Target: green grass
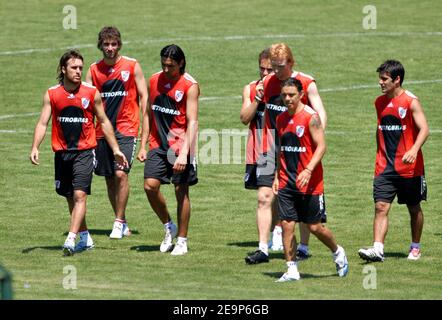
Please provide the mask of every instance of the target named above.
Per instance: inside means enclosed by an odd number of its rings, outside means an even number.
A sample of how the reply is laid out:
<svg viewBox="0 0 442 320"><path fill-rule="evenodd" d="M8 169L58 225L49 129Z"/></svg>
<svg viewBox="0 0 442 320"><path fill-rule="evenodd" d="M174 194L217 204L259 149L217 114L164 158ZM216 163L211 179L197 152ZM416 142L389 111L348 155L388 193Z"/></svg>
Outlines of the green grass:
<svg viewBox="0 0 442 320"><path fill-rule="evenodd" d="M63 5L56 1L27 1L2 3L0 14L4 32L0 34L1 91L0 134L0 261L13 275L14 299L377 299L442 299L441 267L442 261L441 171L442 117L439 106L442 84L440 75L442 36L442 3L431 1L372 1L378 12L376 30L363 30L362 25L364 1L277 1L202 1L133 1L124 5L116 1L71 1L78 13L78 30L63 30ZM101 56L95 45L98 30L107 23L120 27L125 43L121 53L138 59L146 77L160 69L159 50L174 41L183 48L187 57L187 69L201 84L201 97L199 117L200 130L244 129L239 120L240 96L244 85L257 77L257 53L274 42L286 42L294 51L298 69L315 77L328 113L329 122L327 132L328 151L324 159L328 225L346 250L350 264L350 274L343 280L336 276L330 253L315 239L311 239L312 259L300 264L301 282L282 284L273 283L286 270L282 252L272 253L270 264L246 266L243 257L257 247L255 215L256 193L243 189L244 164L208 164L199 166L200 183L191 189L192 213L189 235L189 254L175 258L158 250L162 237L162 226L148 204L143 189L143 165L135 163L130 176L131 192L127 213L134 235L117 242L108 239L113 218L102 178L94 177L92 194L88 199L88 221L97 248L68 258L61 257L61 247L69 224L66 202L53 191L53 154L50 147L50 130L41 148L41 166L33 167L28 160L33 130L40 111L43 92L55 82L57 62L66 47L79 44L87 65ZM423 203L425 218L422 260L415 262L405 260L410 239L408 212L404 206L393 205L390 215L390 227L386 243L386 262L375 265L377 273L377 290L364 290L364 265L358 257L356 250L371 243L373 210L372 189L375 149L375 114L373 102L378 95L376 67L387 58L396 58L404 63L406 70L405 87L419 97L425 110L432 133L424 148L429 193L427 202ZM77 290L65 290L62 285L65 267L70 265L77 269ZM163 186L171 213L175 216L176 207L172 186ZM339 91L335 89L362 85L371 87ZM430 81L415 84L406 81ZM29 54L22 50L37 49ZM262 19L267 9L269 18Z"/></svg>

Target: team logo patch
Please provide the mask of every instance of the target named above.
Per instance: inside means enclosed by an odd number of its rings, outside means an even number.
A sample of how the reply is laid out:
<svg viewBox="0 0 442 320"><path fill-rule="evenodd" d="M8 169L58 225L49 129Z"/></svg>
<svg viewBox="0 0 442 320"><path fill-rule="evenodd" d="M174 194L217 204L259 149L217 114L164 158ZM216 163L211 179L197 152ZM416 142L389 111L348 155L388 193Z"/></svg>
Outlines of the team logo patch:
<svg viewBox="0 0 442 320"><path fill-rule="evenodd" d="M296 126L296 134L298 137L302 137L304 135L305 127L303 126Z"/></svg>
<svg viewBox="0 0 442 320"><path fill-rule="evenodd" d="M85 109L87 109L89 105L90 100L86 98L81 98L82 107Z"/></svg>
<svg viewBox="0 0 442 320"><path fill-rule="evenodd" d="M179 90L176 90L175 93L175 100L178 102L180 102L182 99L184 95L184 92Z"/></svg>
<svg viewBox="0 0 442 320"><path fill-rule="evenodd" d="M399 107L398 110L400 118L403 119L405 118L407 111L408 110L402 107Z"/></svg>
<svg viewBox="0 0 442 320"><path fill-rule="evenodd" d="M121 76L124 82L127 82L129 78L130 74L130 72L128 71L121 71Z"/></svg>

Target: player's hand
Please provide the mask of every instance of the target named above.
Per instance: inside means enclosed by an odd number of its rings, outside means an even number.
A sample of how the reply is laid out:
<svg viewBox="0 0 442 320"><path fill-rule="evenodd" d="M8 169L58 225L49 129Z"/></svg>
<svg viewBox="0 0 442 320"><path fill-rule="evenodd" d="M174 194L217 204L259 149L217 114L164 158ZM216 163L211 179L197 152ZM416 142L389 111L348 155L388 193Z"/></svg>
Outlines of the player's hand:
<svg viewBox="0 0 442 320"><path fill-rule="evenodd" d="M309 182L311 177L311 171L307 169L305 169L298 175L297 180L298 188L300 189L308 185Z"/></svg>
<svg viewBox="0 0 442 320"><path fill-rule="evenodd" d="M272 190L275 195L279 194L278 193L279 187L279 179L275 177L274 181L272 185Z"/></svg>
<svg viewBox="0 0 442 320"><path fill-rule="evenodd" d="M114 151L114 157L117 163L121 170L122 169L127 168L129 165L127 160L124 154L119 150L118 149L115 153Z"/></svg>
<svg viewBox="0 0 442 320"><path fill-rule="evenodd" d="M178 174L184 172L185 169L187 164L187 154L180 154L176 159L173 166L173 170L174 174Z"/></svg>
<svg viewBox="0 0 442 320"><path fill-rule="evenodd" d="M30 156L30 160L32 164L37 165L39 165L39 151L37 149L33 149L31 152Z"/></svg>
<svg viewBox="0 0 442 320"><path fill-rule="evenodd" d="M144 162L147 158L147 152L145 148L140 148L140 149L138 153L137 158L140 162Z"/></svg>
<svg viewBox="0 0 442 320"><path fill-rule="evenodd" d="M256 92L255 99L257 102L261 102L264 96L264 91L263 82L261 79L256 86Z"/></svg>
<svg viewBox="0 0 442 320"><path fill-rule="evenodd" d="M415 161L417 157L417 152L412 148L406 152L402 158L402 162L406 164L413 164Z"/></svg>

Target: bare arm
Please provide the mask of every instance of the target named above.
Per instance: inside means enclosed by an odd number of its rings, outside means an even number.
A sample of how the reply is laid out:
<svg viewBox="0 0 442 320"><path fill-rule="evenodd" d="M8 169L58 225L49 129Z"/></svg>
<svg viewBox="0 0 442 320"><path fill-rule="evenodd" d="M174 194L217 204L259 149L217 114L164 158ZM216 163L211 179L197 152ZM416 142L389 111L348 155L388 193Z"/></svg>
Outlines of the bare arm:
<svg viewBox="0 0 442 320"><path fill-rule="evenodd" d="M258 105L260 100L262 100L263 94L263 86L262 81L260 81L256 88L257 94L257 98L252 101L250 101L250 85L246 85L243 90L242 101L242 107L240 113L240 118L241 122L245 125L249 124L253 119L256 113Z"/></svg>
<svg viewBox="0 0 442 320"><path fill-rule="evenodd" d="M128 163L126 158L120 150L119 146L116 140L113 128L111 123L107 117L104 111L101 98L98 89L95 94L94 101L94 112L97 118L97 120L100 124L102 128L105 138L112 150L114 154L115 159L121 167L128 167Z"/></svg>
<svg viewBox="0 0 442 320"><path fill-rule="evenodd" d="M198 108L199 84L193 84L189 89L187 93L186 110L186 118L187 122L186 135L180 150L180 153L176 160L174 164L173 169L175 173L179 173L183 172L186 166L187 162L187 158L188 154L195 151L195 143L197 143L198 125Z"/></svg>
<svg viewBox="0 0 442 320"><path fill-rule="evenodd" d="M39 164L39 149L40 145L44 139L48 124L51 117L51 107L50 103L49 94L46 90L45 96L44 94L41 114L34 131L34 136L32 145L31 149L30 158L32 164L37 165Z"/></svg>
<svg viewBox="0 0 442 320"><path fill-rule="evenodd" d="M325 130L327 122L327 117L326 112L324 107L315 82L312 82L307 89L307 92L308 98L311 104L311 106L318 114L324 130Z"/></svg>
<svg viewBox="0 0 442 320"><path fill-rule="evenodd" d="M149 87L147 87L146 90L146 105L145 109L142 114L142 125L141 129L140 148L138 153L137 158L140 162L144 162L146 160L147 156L146 146L150 132L150 122L151 108L151 104L148 98Z"/></svg>
<svg viewBox="0 0 442 320"><path fill-rule="evenodd" d="M90 84L93 85L92 77L90 68L89 68L87 73L86 76L85 81Z"/></svg>
<svg viewBox="0 0 442 320"><path fill-rule="evenodd" d="M311 119L309 125L310 134L311 134L313 142L316 146L316 149L309 163L303 171L298 175L297 182L300 188L304 187L309 183L312 173L315 168L320 162L325 154L326 148L325 138L324 131L320 118L318 114L314 114Z"/></svg>
<svg viewBox="0 0 442 320"><path fill-rule="evenodd" d="M135 66L134 73L135 82L137 90L139 97L139 102L141 113L141 144L139 152L137 158L139 161L144 162L146 158L146 151L145 146L147 142L147 138L149 134L150 128L149 117L149 113L147 108L148 104L148 89L146 83L140 64L137 62ZM146 136L143 143L143 132L145 132Z"/></svg>
<svg viewBox="0 0 442 320"><path fill-rule="evenodd" d="M422 107L420 103L416 98L412 102L410 107L414 121L419 131L414 144L403 156L402 161L405 163L411 164L415 162L418 153L421 148L429 135L429 129L427 121Z"/></svg>

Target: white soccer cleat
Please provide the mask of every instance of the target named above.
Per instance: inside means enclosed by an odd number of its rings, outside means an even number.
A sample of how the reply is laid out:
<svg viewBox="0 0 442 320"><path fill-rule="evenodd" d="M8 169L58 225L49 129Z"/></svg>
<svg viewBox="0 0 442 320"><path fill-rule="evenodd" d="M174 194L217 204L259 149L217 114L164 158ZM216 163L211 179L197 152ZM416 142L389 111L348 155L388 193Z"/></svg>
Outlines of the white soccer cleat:
<svg viewBox="0 0 442 320"><path fill-rule="evenodd" d="M113 225L113 228L111 233L109 236L109 238L114 239L120 239L123 237L123 233L124 229L123 223L119 222L120 221L115 221Z"/></svg>
<svg viewBox="0 0 442 320"><path fill-rule="evenodd" d="M171 251L171 255L183 255L187 253L188 251L187 247L187 243L185 242L178 242L175 246L172 252Z"/></svg>
<svg viewBox="0 0 442 320"><path fill-rule="evenodd" d="M416 260L420 259L421 255L420 249L418 248L410 248L409 254L407 258L409 260Z"/></svg>
<svg viewBox="0 0 442 320"><path fill-rule="evenodd" d="M129 228L127 224L128 223L123 223L123 236L131 236L132 232Z"/></svg>
<svg viewBox="0 0 442 320"><path fill-rule="evenodd" d="M368 262L383 262L384 260L384 255L376 250L374 247L369 247L371 248L363 248L358 251L358 253L361 259L365 260Z"/></svg>
<svg viewBox="0 0 442 320"><path fill-rule="evenodd" d="M160 246L160 252L164 253L169 251L172 249L173 245L173 240L177 235L177 227L175 224L171 223L169 228L165 228L165 235L163 240Z"/></svg>
<svg viewBox="0 0 442 320"><path fill-rule="evenodd" d="M295 281L300 280L300 274L299 272L295 272L291 273L286 272L277 280L274 282L284 282Z"/></svg>
<svg viewBox="0 0 442 320"><path fill-rule="evenodd" d="M335 263L337 272L340 278L341 277L345 277L348 273L349 268L347 258L344 249L341 247L339 247L337 255L333 254L333 259Z"/></svg>
<svg viewBox="0 0 442 320"><path fill-rule="evenodd" d="M65 242L63 246L62 247L63 255L66 256L72 256L74 253L75 252L74 243Z"/></svg>
<svg viewBox="0 0 442 320"><path fill-rule="evenodd" d="M95 247L95 246L91 237L90 236L86 238L88 239L80 239L80 240L75 246L74 250L75 252L79 252L87 250L89 250Z"/></svg>

